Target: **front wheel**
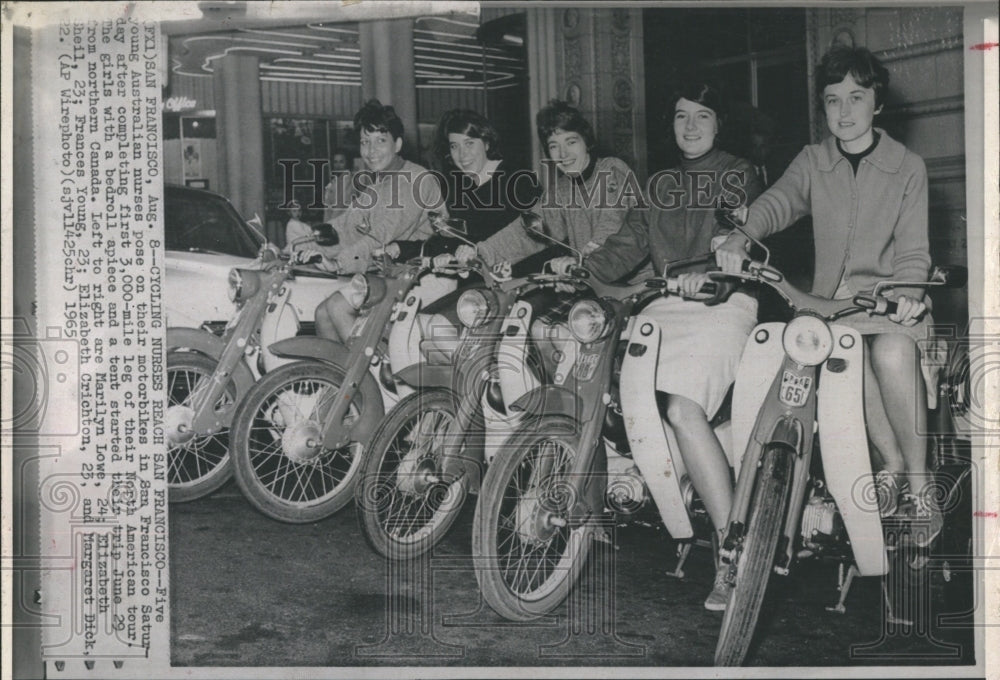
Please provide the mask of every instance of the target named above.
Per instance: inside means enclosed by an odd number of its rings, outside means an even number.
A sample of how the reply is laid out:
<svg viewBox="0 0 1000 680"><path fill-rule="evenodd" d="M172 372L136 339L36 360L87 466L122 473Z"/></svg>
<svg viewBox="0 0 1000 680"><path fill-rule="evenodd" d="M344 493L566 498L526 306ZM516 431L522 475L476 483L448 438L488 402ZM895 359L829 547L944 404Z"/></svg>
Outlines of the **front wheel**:
<svg viewBox="0 0 1000 680"><path fill-rule="evenodd" d="M527 423L514 433L485 475L473 525L472 547L477 581L487 603L505 618L516 621L532 620L551 612L564 600L580 574L591 548L591 528L586 524L574 527L568 523L570 510L576 501L570 487L569 472L576 457L580 455L579 424L567 416L548 415Z"/></svg>
<svg viewBox="0 0 1000 680"><path fill-rule="evenodd" d="M361 464L362 445L354 441L337 450L326 449L321 443L325 417L338 397L344 376L344 369L332 364L309 361L300 361L280 367L264 376L246 395L234 416L231 433L233 462L238 484L249 502L264 515L290 523L307 523L324 519L342 508L352 497ZM381 401L372 381L362 381L344 420L357 419L366 407L381 409Z"/></svg>
<svg viewBox="0 0 1000 680"><path fill-rule="evenodd" d="M195 413L191 403L198 392L209 388L209 383L218 363L214 359L194 352L178 351L167 353L167 390L168 402L165 419L165 428L168 450L167 482L169 502L175 503L191 501L209 495L228 481L233 474L229 451L229 427L224 427L211 434L196 434L191 427ZM213 408L220 414L232 409L239 396L237 385L231 380Z"/></svg>
<svg viewBox="0 0 1000 680"><path fill-rule="evenodd" d="M735 586L728 601L715 654L715 665L720 666L736 666L742 664L751 643L775 559L777 545L782 531L792 471L793 453L785 446L771 444L763 453L746 534L738 560Z"/></svg>
<svg viewBox="0 0 1000 680"><path fill-rule="evenodd" d="M458 516L467 494L465 477L446 479L442 471L443 457L459 453L451 449L457 442L456 406L452 393L442 387L417 391L407 396L396 405L374 434L361 471L355 506L362 532L372 547L381 555L395 559L413 558L428 551L444 537Z"/></svg>

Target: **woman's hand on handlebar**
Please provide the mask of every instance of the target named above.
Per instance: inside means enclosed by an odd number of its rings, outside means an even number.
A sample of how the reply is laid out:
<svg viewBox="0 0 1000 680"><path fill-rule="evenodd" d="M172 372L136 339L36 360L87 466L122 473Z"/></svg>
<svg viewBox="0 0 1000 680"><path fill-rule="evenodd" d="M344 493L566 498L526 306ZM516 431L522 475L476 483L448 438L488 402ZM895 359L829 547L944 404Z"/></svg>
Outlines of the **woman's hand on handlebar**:
<svg viewBox="0 0 1000 680"><path fill-rule="evenodd" d="M701 289L704 284L711 280L707 273L690 272L688 273L683 273L677 276L677 281L681 295L686 298L693 298L701 293Z"/></svg>
<svg viewBox="0 0 1000 680"><path fill-rule="evenodd" d="M733 232L733 233L715 249L716 262L723 272L730 274L738 274L742 272L744 262L750 258L747 248L747 238L738 232Z"/></svg>
<svg viewBox="0 0 1000 680"><path fill-rule="evenodd" d="M401 255L401 249L398 243L392 242L381 248L377 248L372 252L373 256L378 257L384 254L388 256L390 259L395 260Z"/></svg>
<svg viewBox="0 0 1000 680"><path fill-rule="evenodd" d="M904 326L911 326L915 324L926 309L925 303L905 295L900 295L895 298L897 309L895 313L888 315L889 319Z"/></svg>
<svg viewBox="0 0 1000 680"><path fill-rule="evenodd" d="M289 260L291 264L296 265L317 264L323 260L323 256L319 251L312 249L299 249L292 253Z"/></svg>
<svg viewBox="0 0 1000 680"><path fill-rule="evenodd" d="M456 256L449 253L443 253L445 254L440 254L434 257L432 261L434 268L444 268L453 266L458 263Z"/></svg>
<svg viewBox="0 0 1000 680"><path fill-rule="evenodd" d="M476 248L467 244L462 244L457 247L453 257L456 262L460 264L466 264L477 257L477 252ZM437 263L437 258L435 258L435 263Z"/></svg>
<svg viewBox="0 0 1000 680"><path fill-rule="evenodd" d="M548 265L553 273L559 276L567 276L572 268L576 267L578 263L576 257L567 256L563 256L548 261Z"/></svg>

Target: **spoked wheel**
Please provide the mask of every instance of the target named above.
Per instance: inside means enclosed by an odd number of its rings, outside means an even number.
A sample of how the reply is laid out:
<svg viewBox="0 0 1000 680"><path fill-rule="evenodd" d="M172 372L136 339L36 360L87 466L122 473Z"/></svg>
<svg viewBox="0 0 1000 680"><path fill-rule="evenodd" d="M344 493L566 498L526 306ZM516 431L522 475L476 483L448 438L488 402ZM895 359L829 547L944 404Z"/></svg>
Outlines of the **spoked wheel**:
<svg viewBox="0 0 1000 680"><path fill-rule="evenodd" d="M793 454L786 446L770 445L763 453L747 530L738 559L735 586L728 601L715 654L715 665L720 666L736 666L743 663L752 640L775 559L776 548L782 531L792 471Z"/></svg>
<svg viewBox="0 0 1000 680"><path fill-rule="evenodd" d="M250 390L234 416L232 430L232 453L237 482L251 504L267 516L290 523L306 523L320 520L342 508L352 497L360 468L362 446L355 441L335 451L322 446L324 416L332 407L343 380L344 371L335 365L307 360L283 366L269 373ZM369 386L370 381L363 381L345 417L345 424L357 418L364 408L382 408L375 386Z"/></svg>
<svg viewBox="0 0 1000 680"><path fill-rule="evenodd" d="M165 417L165 427L168 446L168 500L172 503L191 501L213 493L233 476L229 452L229 426L224 427L213 433L201 435L194 433L191 428L194 412L192 401L198 390L206 389L217 364L216 360L193 352L180 351L167 353L167 377L168 405ZM235 408L238 389L231 381L215 405L215 411L221 412Z"/></svg>
<svg viewBox="0 0 1000 680"><path fill-rule="evenodd" d="M363 534L377 552L393 559L411 558L426 552L444 537L461 511L467 492L464 479L446 479L442 472L443 457L447 454L456 455L460 452L451 448L456 442L456 408L452 392L442 388L415 391L396 405L374 435L364 462L356 495L356 510Z"/></svg>
<svg viewBox="0 0 1000 680"><path fill-rule="evenodd" d="M532 620L550 612L562 602L579 576L591 548L591 529L588 525L573 527L568 523L570 509L576 500L570 490L568 475L574 459L579 453L578 424L569 417L550 415L533 421L514 433L501 454L495 458L485 476L473 526L473 551L477 581L487 603L505 618L518 621Z"/></svg>

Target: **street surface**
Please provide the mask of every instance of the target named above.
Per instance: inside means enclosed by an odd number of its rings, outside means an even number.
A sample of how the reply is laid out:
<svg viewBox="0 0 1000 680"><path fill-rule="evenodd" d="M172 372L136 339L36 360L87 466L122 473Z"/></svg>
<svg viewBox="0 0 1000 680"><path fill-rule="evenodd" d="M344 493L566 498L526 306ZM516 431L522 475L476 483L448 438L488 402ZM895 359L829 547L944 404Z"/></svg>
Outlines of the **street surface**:
<svg viewBox="0 0 1000 680"><path fill-rule="evenodd" d="M649 522L618 527L615 532L616 549L600 542L571 598L549 618L531 623L512 623L496 615L480 598L469 554L473 505L470 501L449 536L425 562L391 568L364 543L351 506L332 518L310 525L286 525L257 514L231 483L210 498L170 507L172 664L186 666L533 666L560 665L711 666L722 614L705 611L702 604L712 584L711 550L695 547L680 580L665 575L675 564L675 546L660 524ZM836 565L807 560L797 564L789 577L774 577L748 665L791 666L972 664L969 575L955 572L946 584L939 569L920 582L925 603L913 627L885 623L880 578L856 579L844 615L824 610L838 598Z"/></svg>

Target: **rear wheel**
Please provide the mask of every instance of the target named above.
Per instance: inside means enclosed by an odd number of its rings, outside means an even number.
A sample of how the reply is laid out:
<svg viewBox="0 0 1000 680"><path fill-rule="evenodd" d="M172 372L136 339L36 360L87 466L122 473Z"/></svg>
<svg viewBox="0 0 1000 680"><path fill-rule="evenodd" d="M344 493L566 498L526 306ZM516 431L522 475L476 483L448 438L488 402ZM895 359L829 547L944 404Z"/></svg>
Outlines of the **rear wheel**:
<svg viewBox="0 0 1000 680"><path fill-rule="evenodd" d="M429 550L445 536L461 511L467 492L464 478L446 480L441 472L444 456L459 453L452 448L457 440L456 406L452 393L442 387L417 391L407 396L396 405L374 434L361 471L355 506L362 531L371 546L380 554L395 559L413 558Z"/></svg>
<svg viewBox="0 0 1000 680"><path fill-rule="evenodd" d="M573 527L568 524L569 512L576 500L569 487L569 471L579 451L579 426L573 418L551 415L527 423L512 435L485 475L473 525L473 553L477 580L486 602L503 617L517 621L531 620L549 613L563 601L580 574L591 548L591 529L588 525Z"/></svg>
<svg viewBox="0 0 1000 680"><path fill-rule="evenodd" d="M165 420L165 428L168 447L168 500L172 503L191 501L209 495L228 481L233 474L229 451L229 429L228 425L211 434L196 434L190 429L194 414L192 402L199 390L208 389L209 381L218 363L214 359L194 352L181 351L167 353L167 380L168 402ZM237 387L231 380L214 406L218 413L233 409L238 395Z"/></svg>
<svg viewBox="0 0 1000 680"><path fill-rule="evenodd" d="M776 549L783 527L791 477L793 453L785 446L771 444L764 452L756 484L757 488L752 503L749 522L738 561L735 585L727 605L715 654L715 665L720 666L736 666L742 664L751 643L775 560Z"/></svg>
<svg viewBox="0 0 1000 680"><path fill-rule="evenodd" d="M251 504L267 516L290 523L308 523L325 518L342 508L352 498L361 464L362 445L354 441L335 451L321 445L326 414L332 407L343 381L344 369L332 364L309 361L301 361L280 367L264 376L248 393L239 406L232 423L232 453L237 482ZM357 419L365 408L381 408L381 402L373 381L362 381L345 418L345 423Z"/></svg>

